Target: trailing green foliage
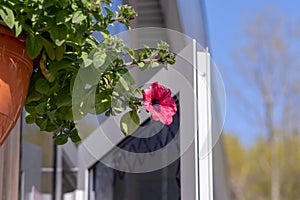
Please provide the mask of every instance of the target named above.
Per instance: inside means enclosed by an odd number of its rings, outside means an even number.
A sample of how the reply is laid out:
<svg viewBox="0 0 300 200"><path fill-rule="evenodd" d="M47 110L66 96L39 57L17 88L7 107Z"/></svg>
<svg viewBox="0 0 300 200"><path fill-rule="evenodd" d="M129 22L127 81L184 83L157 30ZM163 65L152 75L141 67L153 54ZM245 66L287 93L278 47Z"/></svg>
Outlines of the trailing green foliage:
<svg viewBox="0 0 300 200"><path fill-rule="evenodd" d="M67 142L69 137L75 143L79 142L80 138L76 129L74 120L78 120L89 113L96 114L105 113L106 116L116 115L127 109L131 110L123 116L121 120L122 131L127 135L133 131L139 122L138 116L139 108L142 104L141 99L136 98L142 91L138 88L134 88L134 80L128 71L129 67L136 66L143 70L147 69L152 66L156 67L160 63L166 66L175 62L175 55L170 52L167 44L163 42L153 49L146 46L138 51L126 47L121 39L112 37L107 28L115 23L124 23L129 29L129 21L137 15L132 7L125 5L119 6L118 11L114 13L110 9L112 2L108 0L97 1L89 0L0 0L0 16L3 22L13 31L16 36L22 34L26 35L26 49L30 59L38 59L39 65L35 67L31 80L27 99L25 105L27 123L36 123L42 131L46 131L56 133L55 138L57 144L63 144ZM74 95L74 85L75 81L85 88L78 88L82 93ZM99 31L104 39L101 43L92 34Z"/></svg>

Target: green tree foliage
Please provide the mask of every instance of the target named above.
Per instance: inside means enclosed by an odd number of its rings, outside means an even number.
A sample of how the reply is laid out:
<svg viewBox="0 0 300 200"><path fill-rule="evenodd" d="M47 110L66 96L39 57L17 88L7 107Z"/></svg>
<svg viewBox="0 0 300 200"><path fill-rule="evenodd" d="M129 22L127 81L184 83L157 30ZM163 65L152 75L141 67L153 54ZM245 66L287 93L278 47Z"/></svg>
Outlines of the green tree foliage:
<svg viewBox="0 0 300 200"><path fill-rule="evenodd" d="M236 200L251 200L256 199L267 200L271 199L271 178L272 172L271 167L271 152L270 143L268 140L261 138L257 140L254 144L249 147L245 147L240 144L238 137L230 134L224 134L224 146L227 159L231 188ZM282 138L276 142L276 152L278 156L278 167L280 176L279 181L281 186L280 194L281 199L290 200L300 199L300 193L298 192L300 187L300 137L298 134L288 133L289 137Z"/></svg>

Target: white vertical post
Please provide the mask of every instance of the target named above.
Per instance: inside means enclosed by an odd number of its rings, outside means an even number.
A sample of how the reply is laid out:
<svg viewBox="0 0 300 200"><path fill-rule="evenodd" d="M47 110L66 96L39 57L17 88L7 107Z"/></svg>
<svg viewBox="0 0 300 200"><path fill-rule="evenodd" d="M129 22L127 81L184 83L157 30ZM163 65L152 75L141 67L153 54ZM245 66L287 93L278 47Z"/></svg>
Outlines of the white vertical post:
<svg viewBox="0 0 300 200"><path fill-rule="evenodd" d="M198 129L197 127L196 142L196 152L197 162L198 168L196 168L198 176L198 184L197 182L199 188L198 192L199 194L198 199L203 200L213 200L213 179L212 156L212 146L211 109L210 74L210 54L206 51L204 52L197 52L197 71L196 75L197 85L197 105L198 110L197 121Z"/></svg>
<svg viewBox="0 0 300 200"><path fill-rule="evenodd" d="M198 151L199 146L198 143L198 128L199 130L198 124L198 120L199 116L198 107L198 73L197 58L198 60L197 51L197 43L195 39L193 41L193 49L192 47L193 55L193 76L194 74L193 81L194 85L193 86L195 94L194 97L195 97L194 102L195 102L194 107L195 110L194 115L195 122L194 125L195 134L194 145L194 149L193 147L194 152L195 176L195 199L198 200L200 199L200 193L199 188L200 176L199 172Z"/></svg>
<svg viewBox="0 0 300 200"><path fill-rule="evenodd" d="M56 157L56 174L53 174L53 176L56 176L56 193L54 194L56 197L56 199L61 199L62 195L62 189L63 179L62 175L63 171L63 161L62 146L57 146Z"/></svg>

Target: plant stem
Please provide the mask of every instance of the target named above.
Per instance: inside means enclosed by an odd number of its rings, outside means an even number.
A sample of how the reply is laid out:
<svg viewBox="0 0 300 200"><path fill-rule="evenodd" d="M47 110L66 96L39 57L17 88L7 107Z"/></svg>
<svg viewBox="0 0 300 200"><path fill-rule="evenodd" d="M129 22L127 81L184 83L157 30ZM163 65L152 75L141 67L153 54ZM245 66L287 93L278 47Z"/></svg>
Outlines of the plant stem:
<svg viewBox="0 0 300 200"><path fill-rule="evenodd" d="M47 80L49 80L49 79L51 75L46 66L46 58L45 54L43 54L40 60L39 65L40 63L40 68L42 73Z"/></svg>

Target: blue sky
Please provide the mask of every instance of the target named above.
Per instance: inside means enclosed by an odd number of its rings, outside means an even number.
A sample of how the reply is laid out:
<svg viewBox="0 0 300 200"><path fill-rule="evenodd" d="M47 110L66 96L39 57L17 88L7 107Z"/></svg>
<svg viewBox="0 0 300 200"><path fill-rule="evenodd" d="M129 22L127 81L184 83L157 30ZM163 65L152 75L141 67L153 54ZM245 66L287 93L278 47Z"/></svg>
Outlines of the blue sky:
<svg viewBox="0 0 300 200"><path fill-rule="evenodd" d="M237 39L242 32L244 26L243 22L247 16L249 17L253 13L264 11L269 7L271 7L282 16L286 15L295 19L300 17L300 1L296 0L253 0L249 1L241 0L230 0L226 1L218 0L205 0L206 8L207 22L209 33L210 47L214 60L222 74L227 92L227 115L225 125L225 132L233 132L239 136L243 144L250 145L259 135L259 130L254 127L237 108L236 104L235 97L232 91L235 78L234 63L232 59L232 53L239 45Z"/></svg>

